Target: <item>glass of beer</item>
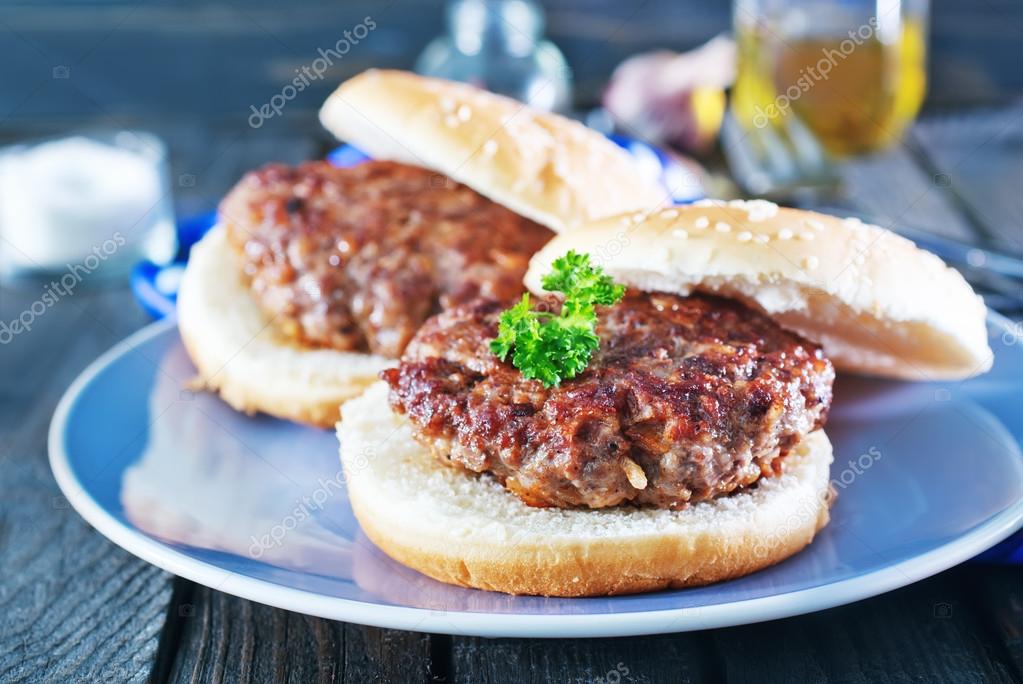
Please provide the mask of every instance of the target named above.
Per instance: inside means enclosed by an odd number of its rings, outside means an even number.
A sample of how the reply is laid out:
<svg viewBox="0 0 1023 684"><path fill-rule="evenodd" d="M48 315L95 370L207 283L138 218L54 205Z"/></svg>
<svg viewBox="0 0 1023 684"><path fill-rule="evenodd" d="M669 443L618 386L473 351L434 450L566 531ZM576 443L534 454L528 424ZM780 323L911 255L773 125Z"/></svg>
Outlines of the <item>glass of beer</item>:
<svg viewBox="0 0 1023 684"><path fill-rule="evenodd" d="M834 184L833 162L846 157L877 152L896 142L918 112L925 93L928 0L735 0L733 6L734 29L738 48L738 71L724 143L739 181L755 194L777 194L801 187Z"/></svg>

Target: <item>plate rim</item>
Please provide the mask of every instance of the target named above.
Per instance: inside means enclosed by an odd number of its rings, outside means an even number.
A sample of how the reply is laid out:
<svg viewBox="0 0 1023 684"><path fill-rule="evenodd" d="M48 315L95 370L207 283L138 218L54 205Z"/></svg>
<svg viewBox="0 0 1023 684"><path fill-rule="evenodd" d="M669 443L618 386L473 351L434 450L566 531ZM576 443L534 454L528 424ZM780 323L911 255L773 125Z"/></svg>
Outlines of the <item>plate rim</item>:
<svg viewBox="0 0 1023 684"><path fill-rule="evenodd" d="M177 328L175 315L148 325L125 338L90 363L69 386L58 403L48 430L48 453L50 466L61 492L80 516L103 536L131 554L174 575L244 599L313 616L384 628L462 636L550 638L618 637L690 631L757 623L819 611L879 595L937 574L972 557L1003 540L1023 525L1023 500L1018 501L969 532L937 548L882 569L822 585L750 599L695 607L599 614L553 615L455 611L376 604L330 596L246 576L191 557L118 520L99 504L73 474L64 441L68 417L81 393L105 368L150 339ZM988 322L1004 330L1008 320L995 312L989 312Z"/></svg>

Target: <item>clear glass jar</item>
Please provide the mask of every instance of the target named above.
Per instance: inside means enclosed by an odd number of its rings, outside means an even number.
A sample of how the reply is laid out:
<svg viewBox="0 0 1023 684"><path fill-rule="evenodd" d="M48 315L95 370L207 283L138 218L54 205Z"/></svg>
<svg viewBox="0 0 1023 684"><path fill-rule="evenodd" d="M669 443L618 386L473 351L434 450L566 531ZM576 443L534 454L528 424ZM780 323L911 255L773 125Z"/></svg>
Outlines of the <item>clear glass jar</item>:
<svg viewBox="0 0 1023 684"><path fill-rule="evenodd" d="M800 186L832 183L831 164L842 158L881 151L897 141L919 111L926 89L927 0L735 0L733 7L734 32L738 47L738 73L732 95L729 129L725 137L725 147L746 189L760 194Z"/></svg>
<svg viewBox="0 0 1023 684"><path fill-rule="evenodd" d="M167 147L157 136L141 131L119 130L91 132L21 144L0 150L0 276L9 277L43 274L50 275L72 273L79 279L125 275L136 261L145 258L161 264L173 258L176 242L172 195L168 175Z"/></svg>

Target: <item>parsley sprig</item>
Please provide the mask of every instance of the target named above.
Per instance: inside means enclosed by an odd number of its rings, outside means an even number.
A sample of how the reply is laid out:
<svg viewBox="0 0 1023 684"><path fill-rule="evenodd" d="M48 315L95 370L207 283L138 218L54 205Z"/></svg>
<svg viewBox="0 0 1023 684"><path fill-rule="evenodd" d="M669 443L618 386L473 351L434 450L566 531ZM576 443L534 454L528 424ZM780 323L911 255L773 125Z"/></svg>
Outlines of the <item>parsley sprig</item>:
<svg viewBox="0 0 1023 684"><path fill-rule="evenodd" d="M539 380L547 387L558 386L562 380L574 377L586 368L599 343L596 333L597 316L594 307L598 305L611 306L624 296L625 286L618 284L599 267L592 266L588 254L570 251L552 263L552 271L542 278L543 289L563 293L564 301L559 314L531 309L530 295L526 293L518 303L503 312L500 317L498 335L490 344L491 351L504 362L510 354L513 365L521 371L524 377Z"/></svg>

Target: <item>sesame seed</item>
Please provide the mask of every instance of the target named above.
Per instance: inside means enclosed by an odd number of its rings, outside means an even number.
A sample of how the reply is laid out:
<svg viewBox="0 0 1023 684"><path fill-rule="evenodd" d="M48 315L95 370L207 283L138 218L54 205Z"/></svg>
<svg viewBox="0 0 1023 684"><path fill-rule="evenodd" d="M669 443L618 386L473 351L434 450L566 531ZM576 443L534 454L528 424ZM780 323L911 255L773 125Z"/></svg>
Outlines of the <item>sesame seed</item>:
<svg viewBox="0 0 1023 684"><path fill-rule="evenodd" d="M818 220L810 218L806 220L806 223L813 229L819 232L825 230L824 224Z"/></svg>
<svg viewBox="0 0 1023 684"><path fill-rule="evenodd" d="M666 209L661 212L660 215L663 218L668 219L672 219L678 217L679 213L676 209Z"/></svg>
<svg viewBox="0 0 1023 684"><path fill-rule="evenodd" d="M463 104L458 108L457 112L457 116L461 121L466 122L470 120L471 116L471 110L468 106Z"/></svg>
<svg viewBox="0 0 1023 684"><path fill-rule="evenodd" d="M793 236L793 231L788 228L783 228L778 231L777 237L782 240L790 240Z"/></svg>
<svg viewBox="0 0 1023 684"><path fill-rule="evenodd" d="M644 220L645 216L644 212L637 212L632 215L633 222L638 223Z"/></svg>
<svg viewBox="0 0 1023 684"><path fill-rule="evenodd" d="M672 231L673 236L680 239L685 239L689 236L688 232L681 228L677 228Z"/></svg>
<svg viewBox="0 0 1023 684"><path fill-rule="evenodd" d="M806 257L802 260L802 264L805 269L811 270L816 269L819 265L819 259L815 256L811 255Z"/></svg>
<svg viewBox="0 0 1023 684"><path fill-rule="evenodd" d="M449 113L455 110L455 103L453 99L446 96L441 98L440 103L442 110Z"/></svg>
<svg viewBox="0 0 1023 684"><path fill-rule="evenodd" d="M459 121L457 117L451 114L450 114L445 117L445 123L448 127L453 128L459 126Z"/></svg>
<svg viewBox="0 0 1023 684"><path fill-rule="evenodd" d="M779 209L777 205L771 202L764 200L753 200L746 202L745 208L747 212L749 220L753 222L761 222L774 217L778 213Z"/></svg>
<svg viewBox="0 0 1023 684"><path fill-rule="evenodd" d="M730 231L732 227L728 223L722 222L717 222L715 225L715 230L722 233L726 233Z"/></svg>
<svg viewBox="0 0 1023 684"><path fill-rule="evenodd" d="M747 242L752 240L753 234L749 231L741 231L736 237L739 242Z"/></svg>
<svg viewBox="0 0 1023 684"><path fill-rule="evenodd" d="M487 156L493 156L496 152L498 148L497 142L489 138L484 144L482 149L484 154Z"/></svg>
<svg viewBox="0 0 1023 684"><path fill-rule="evenodd" d="M709 225L709 219L705 216L700 216L695 219L694 224L695 228L700 229L706 229Z"/></svg>
<svg viewBox="0 0 1023 684"><path fill-rule="evenodd" d="M815 234L810 231L804 231L799 234L801 239L809 241L815 239Z"/></svg>
<svg viewBox="0 0 1023 684"><path fill-rule="evenodd" d="M755 243L763 244L767 244L770 238L767 234L757 234L753 239Z"/></svg>

